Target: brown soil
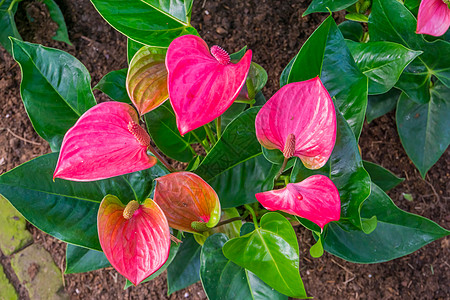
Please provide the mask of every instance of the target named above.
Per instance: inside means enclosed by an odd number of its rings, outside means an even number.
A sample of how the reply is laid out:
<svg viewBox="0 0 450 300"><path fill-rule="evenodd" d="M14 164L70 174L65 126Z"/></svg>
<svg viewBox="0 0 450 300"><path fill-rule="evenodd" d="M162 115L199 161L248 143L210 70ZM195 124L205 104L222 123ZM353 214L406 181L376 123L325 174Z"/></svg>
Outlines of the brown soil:
<svg viewBox="0 0 450 300"><path fill-rule="evenodd" d="M450 273L448 259L450 252L450 239L441 239L408 256L387 263L374 265L362 265L352 264L328 254L319 259L310 258L308 251L313 242L310 232L302 230L298 233L301 253L301 274L309 294L317 299L450 299L448 280ZM301 18L309 2L304 0L290 1L273 0L225 1L198 0L194 5L192 22L209 45L218 44L232 53L247 44L253 51L255 60L269 72L269 82L263 93L269 98L276 90L281 71L316 27L327 16L316 14ZM88 0L75 1L61 0L58 2L65 17L73 46L51 40L55 27L45 8L40 2L25 1L21 3L16 18L20 32L25 40L65 50L79 59L91 73L93 86L109 71L126 67L126 39L107 24L98 14ZM364 125L361 143L363 158L377 163L406 178L405 182L389 193L396 204L403 209L429 218L446 228L450 228L449 200L450 182L450 150L446 152L423 180L403 150L397 133L393 113ZM34 132L21 102L19 93L20 69L14 61L4 50L0 49L0 167L0 174L30 159L50 151L48 145ZM125 279L112 268L83 274L65 275L66 292L74 299L207 299L199 283L168 297L164 274L149 283L123 290ZM50 251L56 263L64 269L65 245L29 225L35 241ZM21 298L28 299L17 281L11 278L21 292ZM414 200L410 202L403 198L402 193L410 193ZM95 92L97 99L106 99L105 95ZM342 15L334 15L338 21L342 21Z"/></svg>

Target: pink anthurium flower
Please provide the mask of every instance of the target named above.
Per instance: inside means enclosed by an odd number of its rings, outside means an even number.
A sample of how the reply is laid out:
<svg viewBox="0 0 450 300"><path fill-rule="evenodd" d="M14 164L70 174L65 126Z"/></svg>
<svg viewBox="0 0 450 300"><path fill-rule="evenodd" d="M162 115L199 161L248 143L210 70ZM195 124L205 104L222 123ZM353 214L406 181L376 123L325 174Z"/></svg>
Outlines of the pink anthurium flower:
<svg viewBox="0 0 450 300"><path fill-rule="evenodd" d="M90 181L108 178L149 168L156 164L157 158L147 155L147 148L150 144L150 138L146 131L140 126L137 113L130 105L119 102L106 102L97 105L87 111L65 135L62 144L58 161L53 177L76 181Z"/></svg>
<svg viewBox="0 0 450 300"><path fill-rule="evenodd" d="M167 220L163 212L155 202L148 198L141 206L137 201L130 201L127 206L123 205L117 197L108 194L102 201L99 208L97 222L99 238L101 246L108 260L115 269L129 280L135 285L137 285L160 268L168 259L170 247L170 232Z"/></svg>
<svg viewBox="0 0 450 300"><path fill-rule="evenodd" d="M291 83L281 88L261 109L256 118L256 135L260 143L267 149L278 149L282 151L286 159L295 156L299 157L308 169L318 169L326 163L334 147L336 138L336 116L333 102L329 94L318 77L306 81Z"/></svg>
<svg viewBox="0 0 450 300"><path fill-rule="evenodd" d="M258 201L266 208L271 211L278 210L307 219L315 223L322 229L329 222L339 220L341 207L340 202L340 198L338 190L334 184L328 177L321 175L313 175L298 183L289 183L284 189L275 190L259 193L255 195Z"/></svg>
<svg viewBox="0 0 450 300"><path fill-rule="evenodd" d="M450 0L422 0L419 9L417 26L416 33L421 34L426 34L434 36L440 36L446 33L450 26Z"/></svg>
<svg viewBox="0 0 450 300"><path fill-rule="evenodd" d="M245 83L251 62L252 53L249 49L237 64L232 63L227 52L219 46L213 46L210 51L207 45L200 37L192 35L185 35L175 39L169 46L166 57L166 66L168 73L168 88L170 101L176 116L178 129L183 136L188 132L208 123L224 113L237 97Z"/></svg>
<svg viewBox="0 0 450 300"><path fill-rule="evenodd" d="M219 222L221 215L221 211L219 199L213 188L200 177L194 173L186 172L176 172L157 178L154 196L154 200L161 208L164 212L168 220L170 227L184 231L196 233L205 231L213 227Z"/></svg>

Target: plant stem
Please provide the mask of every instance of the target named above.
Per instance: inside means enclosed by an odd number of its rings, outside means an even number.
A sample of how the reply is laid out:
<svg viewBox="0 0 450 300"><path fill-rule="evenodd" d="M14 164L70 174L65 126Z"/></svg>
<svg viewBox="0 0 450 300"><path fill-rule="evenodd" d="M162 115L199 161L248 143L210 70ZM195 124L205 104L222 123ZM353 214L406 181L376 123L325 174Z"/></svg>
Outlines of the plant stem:
<svg viewBox="0 0 450 300"><path fill-rule="evenodd" d="M193 131L191 133L194 137L205 149L207 153L211 150L211 149L208 143L205 142L200 139L197 134Z"/></svg>
<svg viewBox="0 0 450 300"><path fill-rule="evenodd" d="M283 173L288 161L288 158L285 157L281 167L274 180L274 181L278 180L278 179L281 175Z"/></svg>
<svg viewBox="0 0 450 300"><path fill-rule="evenodd" d="M0 3L0 7L4 4L5 0L1 0Z"/></svg>
<svg viewBox="0 0 450 300"><path fill-rule="evenodd" d="M213 227L217 227L228 224L229 223L231 223L235 221L239 221L240 219L240 221L245 220L241 217L233 217L235 218L231 218L220 222L215 226Z"/></svg>
<svg viewBox="0 0 450 300"><path fill-rule="evenodd" d="M249 100L235 100L234 103L240 103L253 105L256 101L255 99L251 99Z"/></svg>
<svg viewBox="0 0 450 300"><path fill-rule="evenodd" d="M221 116L219 116L219 117L215 119L215 123L216 127L217 138L220 139L221 137Z"/></svg>
<svg viewBox="0 0 450 300"><path fill-rule="evenodd" d="M13 0L10 5L8 9L8 11L11 11L13 7L13 6L16 2L20 2L22 0ZM3 0L2 3L1 2L0 7L3 3Z"/></svg>
<svg viewBox="0 0 450 300"><path fill-rule="evenodd" d="M209 123L205 125L204 126L205 130L208 137L212 145L213 145L217 142L211 129L209 125Z"/></svg>
<svg viewBox="0 0 450 300"><path fill-rule="evenodd" d="M258 223L256 215L253 209L250 205L245 204L244 207L252 214L252 218L255 226L255 229L259 228L258 225Z"/></svg>
<svg viewBox="0 0 450 300"><path fill-rule="evenodd" d="M149 149L151 153L155 155L155 156L170 172L174 172L175 171L166 160L162 155L160 155L154 147L150 145L148 145L148 151Z"/></svg>

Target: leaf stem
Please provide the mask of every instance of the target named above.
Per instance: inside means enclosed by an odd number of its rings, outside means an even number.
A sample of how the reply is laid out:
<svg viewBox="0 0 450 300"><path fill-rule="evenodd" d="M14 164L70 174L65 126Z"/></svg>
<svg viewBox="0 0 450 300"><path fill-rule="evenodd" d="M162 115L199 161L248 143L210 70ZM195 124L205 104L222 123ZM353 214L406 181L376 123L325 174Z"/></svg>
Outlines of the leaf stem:
<svg viewBox="0 0 450 300"><path fill-rule="evenodd" d="M219 117L215 119L215 123L216 127L217 138L220 139L221 137L221 116L219 116Z"/></svg>
<svg viewBox="0 0 450 300"><path fill-rule="evenodd" d="M278 180L281 175L284 171L284 170L286 167L288 160L289 159L285 157L281 167L279 171L274 179L274 181Z"/></svg>
<svg viewBox="0 0 450 300"><path fill-rule="evenodd" d="M234 103L240 103L253 105L256 101L255 99L251 99L249 100L235 100Z"/></svg>
<svg viewBox="0 0 450 300"><path fill-rule="evenodd" d="M175 171L161 154L157 153L159 152L153 147L154 146L148 145L148 150L150 150L150 151L170 172L175 172Z"/></svg>
<svg viewBox="0 0 450 300"><path fill-rule="evenodd" d="M255 229L259 228L257 218L255 212L251 206L247 204L245 204L244 207L252 214L252 218L255 226Z"/></svg>
<svg viewBox="0 0 450 300"><path fill-rule="evenodd" d="M193 131L191 133L194 137L205 149L207 153L211 150L211 149L208 143L205 142L201 140L197 134Z"/></svg>
<svg viewBox="0 0 450 300"><path fill-rule="evenodd" d="M21 0L13 0L10 4L9 9L8 7L8 11L11 11L13 7L13 5L17 2L23 1ZM0 7L3 3L3 0L2 3L1 2Z"/></svg>
<svg viewBox="0 0 450 300"><path fill-rule="evenodd" d="M208 137L212 145L213 145L218 141L215 138L213 133L209 125L209 123L205 125L204 126L205 130Z"/></svg>
<svg viewBox="0 0 450 300"><path fill-rule="evenodd" d="M220 222L215 226L213 227L217 227L228 224L229 223L231 223L237 221L241 220L240 221L244 220L244 218L240 217L233 217L235 218L231 218Z"/></svg>

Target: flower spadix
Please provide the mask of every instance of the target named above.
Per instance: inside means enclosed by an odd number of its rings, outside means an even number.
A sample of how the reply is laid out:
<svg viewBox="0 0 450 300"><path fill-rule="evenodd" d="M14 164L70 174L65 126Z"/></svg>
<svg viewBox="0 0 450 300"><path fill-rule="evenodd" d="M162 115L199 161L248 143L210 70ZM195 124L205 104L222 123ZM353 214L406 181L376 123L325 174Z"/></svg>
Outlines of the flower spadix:
<svg viewBox="0 0 450 300"><path fill-rule="evenodd" d="M279 149L287 159L293 156L299 157L308 169L318 169L326 163L334 147L336 138L336 117L334 105L329 94L318 77L310 80L288 84L281 88L261 109L256 118L256 135L260 143L267 149Z"/></svg>
<svg viewBox="0 0 450 300"><path fill-rule="evenodd" d="M235 64L230 61L230 57L226 51L218 46L213 46L210 51L205 42L199 37L192 35L185 35L173 40L168 49L166 59L166 65L168 72L168 87L171 104L176 116L178 129L183 136L188 132L208 123L224 113L237 97L245 83L251 62L252 53L249 49L239 62Z"/></svg>
<svg viewBox="0 0 450 300"><path fill-rule="evenodd" d="M321 175L313 175L298 183L289 183L284 189L275 190L259 193L255 195L258 201L267 209L273 211L278 210L310 220L322 228L329 222L339 220L341 207L339 193L335 185L328 177Z"/></svg>
<svg viewBox="0 0 450 300"><path fill-rule="evenodd" d="M76 181L90 181L103 179L149 168L156 164L156 158L147 154L147 148L150 142L150 138L146 131L138 124L139 120L136 112L130 105L119 102L106 102L97 105L87 111L65 135L63 141L57 165L53 177Z"/></svg>
<svg viewBox="0 0 450 300"><path fill-rule="evenodd" d="M450 26L450 0L422 0L419 7L418 18L416 33L421 34L426 34L434 36L440 36L446 33Z"/></svg>
<svg viewBox="0 0 450 300"><path fill-rule="evenodd" d="M154 200L161 208L164 212L168 220L170 227L180 230L190 232L203 232L215 226L220 221L221 213L219 198L213 188L200 177L194 173L186 172L176 172L157 178L154 196Z"/></svg>
<svg viewBox="0 0 450 300"><path fill-rule="evenodd" d="M170 247L170 232L167 220L162 211L156 203L150 199L146 199L142 205L135 201L130 201L127 206L123 205L121 201L116 197L108 194L102 201L99 209L97 222L100 244L108 260L115 269L129 280L135 285L137 285L160 268L165 263L168 258Z"/></svg>

